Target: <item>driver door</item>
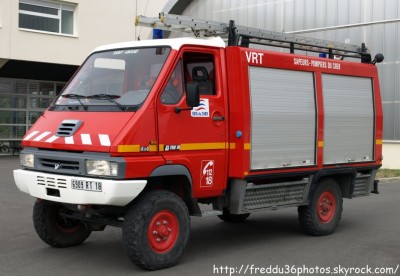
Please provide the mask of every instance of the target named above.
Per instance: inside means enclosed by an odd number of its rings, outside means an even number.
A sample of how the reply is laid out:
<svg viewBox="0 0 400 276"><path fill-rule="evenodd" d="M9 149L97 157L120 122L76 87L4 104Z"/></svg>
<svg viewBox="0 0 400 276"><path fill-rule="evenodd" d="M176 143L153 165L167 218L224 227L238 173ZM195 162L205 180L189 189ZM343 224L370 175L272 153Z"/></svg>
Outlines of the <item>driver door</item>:
<svg viewBox="0 0 400 276"><path fill-rule="evenodd" d="M200 198L220 195L225 188L227 173L227 140L226 103L219 74L214 74L221 71L221 63L218 49L198 49L191 47L183 50L158 100L158 115L159 149L168 164L181 165L185 166L191 172L193 197ZM185 88L187 82L198 82L200 92L200 105L192 110L187 109Z"/></svg>

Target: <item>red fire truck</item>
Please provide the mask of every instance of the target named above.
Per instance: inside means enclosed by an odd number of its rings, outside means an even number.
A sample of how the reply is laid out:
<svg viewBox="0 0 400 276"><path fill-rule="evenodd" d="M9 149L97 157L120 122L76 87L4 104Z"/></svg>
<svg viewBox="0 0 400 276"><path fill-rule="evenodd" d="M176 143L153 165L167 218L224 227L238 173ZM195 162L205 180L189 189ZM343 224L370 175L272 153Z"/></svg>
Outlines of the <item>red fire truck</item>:
<svg viewBox="0 0 400 276"><path fill-rule="evenodd" d="M176 264L189 240L190 216L218 215L225 222L242 222L255 210L297 207L301 226L307 234L318 236L332 234L341 219L342 199L369 195L378 192L375 176L382 159L382 109L378 75L375 63L384 60L380 53L372 59L365 46L361 47L236 26L232 20L229 24L164 14L158 18L138 17L137 23L171 31L177 30L193 32L202 38L183 38L136 41L98 47L87 59L59 96L23 138L23 150L20 155L22 168L14 171L15 182L19 189L37 198L33 210L34 229L43 241L53 247L67 247L82 244L93 231L103 230L107 225L121 227L124 247L131 261L141 267L151 270L164 268ZM210 204L212 211L205 211L198 204Z"/></svg>

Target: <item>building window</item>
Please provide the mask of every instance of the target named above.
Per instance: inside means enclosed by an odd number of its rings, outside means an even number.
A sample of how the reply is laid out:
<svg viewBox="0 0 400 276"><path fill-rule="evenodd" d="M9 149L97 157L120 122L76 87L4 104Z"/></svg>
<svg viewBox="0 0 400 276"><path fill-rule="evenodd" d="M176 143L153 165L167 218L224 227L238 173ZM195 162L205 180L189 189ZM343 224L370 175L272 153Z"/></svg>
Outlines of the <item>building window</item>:
<svg viewBox="0 0 400 276"><path fill-rule="evenodd" d="M19 0L19 28L49 32L63 34L74 35L74 16L75 6L71 5L45 1L41 0Z"/></svg>
<svg viewBox="0 0 400 276"><path fill-rule="evenodd" d="M8 145L9 141L20 141L26 132L35 122L41 115L44 110L51 104L54 99L61 91L65 83L44 81L28 80L16 79L0 78L0 144Z"/></svg>

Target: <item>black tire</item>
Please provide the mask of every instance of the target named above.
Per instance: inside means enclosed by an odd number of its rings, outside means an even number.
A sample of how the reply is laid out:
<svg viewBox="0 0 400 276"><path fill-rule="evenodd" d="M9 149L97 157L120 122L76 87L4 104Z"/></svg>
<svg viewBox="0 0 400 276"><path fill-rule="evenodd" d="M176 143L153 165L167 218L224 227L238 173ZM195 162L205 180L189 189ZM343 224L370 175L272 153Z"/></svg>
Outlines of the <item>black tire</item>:
<svg viewBox="0 0 400 276"><path fill-rule="evenodd" d="M44 242L53 247L60 248L76 246L81 244L91 235L91 230L87 229L81 221L63 218L59 214L63 212L69 213L66 208L59 204L55 204L44 201L37 201L34 206L33 211L33 221L34 227L38 235Z"/></svg>
<svg viewBox="0 0 400 276"><path fill-rule="evenodd" d="M226 222L233 223L237 223L244 222L250 215L250 213L242 214L231 214L229 210L230 209L224 208L223 210L223 214L218 216L220 219Z"/></svg>
<svg viewBox="0 0 400 276"><path fill-rule="evenodd" d="M9 146L5 145L4 145L2 146L1 147L1 152L3 153L7 153L11 151L11 148Z"/></svg>
<svg viewBox="0 0 400 276"><path fill-rule="evenodd" d="M299 220L302 228L307 234L315 236L320 236L332 234L340 222L343 209L343 201L340 189L336 182L330 179L320 183L311 191L310 202L309 206L300 206L298 209Z"/></svg>
<svg viewBox="0 0 400 276"><path fill-rule="evenodd" d="M183 200L172 192L161 190L154 190L141 195L132 205L125 215L122 230L123 245L130 260L139 267L149 270L154 270L166 268L175 264L182 255L190 236L190 219L188 210Z"/></svg>

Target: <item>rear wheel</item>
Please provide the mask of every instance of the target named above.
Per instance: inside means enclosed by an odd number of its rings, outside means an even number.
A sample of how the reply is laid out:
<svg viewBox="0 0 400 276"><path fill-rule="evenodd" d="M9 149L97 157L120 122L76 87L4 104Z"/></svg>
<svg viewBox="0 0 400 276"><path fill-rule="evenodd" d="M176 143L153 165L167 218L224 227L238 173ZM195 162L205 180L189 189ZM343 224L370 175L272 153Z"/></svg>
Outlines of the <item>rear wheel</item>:
<svg viewBox="0 0 400 276"><path fill-rule="evenodd" d="M229 210L229 209L224 208L223 210L223 214L218 216L220 219L226 222L235 223L244 222L250 215L250 213L242 214L231 214Z"/></svg>
<svg viewBox="0 0 400 276"><path fill-rule="evenodd" d="M145 269L154 270L165 268L174 265L182 255L188 241L190 233L190 220L188 210L182 199L170 191L154 190L142 195L131 207L124 217L123 232L123 244L128 256L133 263Z"/></svg>
<svg viewBox="0 0 400 276"><path fill-rule="evenodd" d="M298 209L300 223L304 231L308 234L316 236L327 235L334 232L341 218L343 207L343 201L339 187L333 180L327 180L320 183L312 192L309 206L300 206Z"/></svg>
<svg viewBox="0 0 400 276"><path fill-rule="evenodd" d="M81 221L63 217L63 214L68 214L69 210L59 204L55 204L45 201L37 201L34 206L33 213L33 221L34 227L38 235L44 242L53 247L59 248L75 246L79 245L85 241L90 236L91 232Z"/></svg>

